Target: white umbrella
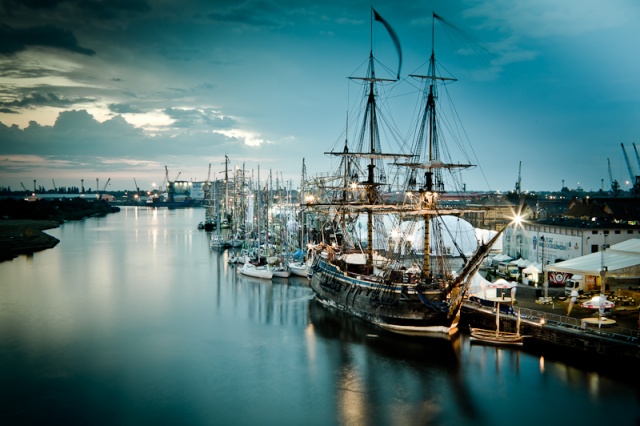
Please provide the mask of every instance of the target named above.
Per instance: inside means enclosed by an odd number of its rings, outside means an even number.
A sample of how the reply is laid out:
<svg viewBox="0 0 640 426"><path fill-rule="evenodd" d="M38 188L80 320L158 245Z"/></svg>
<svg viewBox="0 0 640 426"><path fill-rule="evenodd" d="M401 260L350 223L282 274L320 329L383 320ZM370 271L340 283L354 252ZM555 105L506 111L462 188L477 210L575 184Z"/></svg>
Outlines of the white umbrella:
<svg viewBox="0 0 640 426"><path fill-rule="evenodd" d="M602 295L598 296L595 296L591 299L581 304L582 308L597 309L601 309L599 308L608 309L612 308L616 305L613 302L606 299L606 296Z"/></svg>

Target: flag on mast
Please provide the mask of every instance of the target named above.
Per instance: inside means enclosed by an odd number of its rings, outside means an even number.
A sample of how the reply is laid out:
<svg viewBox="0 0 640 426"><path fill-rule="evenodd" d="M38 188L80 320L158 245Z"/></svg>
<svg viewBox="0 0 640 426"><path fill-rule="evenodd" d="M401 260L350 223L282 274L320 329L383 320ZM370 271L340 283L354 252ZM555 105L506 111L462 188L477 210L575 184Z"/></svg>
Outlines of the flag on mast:
<svg viewBox="0 0 640 426"><path fill-rule="evenodd" d="M376 10L372 8L374 15L374 20L381 22L388 32L391 38L395 45L398 54L399 60L398 70L397 75L397 79L400 79L400 74L402 62L402 53L399 39L397 35L393 29L386 20L381 17Z"/></svg>

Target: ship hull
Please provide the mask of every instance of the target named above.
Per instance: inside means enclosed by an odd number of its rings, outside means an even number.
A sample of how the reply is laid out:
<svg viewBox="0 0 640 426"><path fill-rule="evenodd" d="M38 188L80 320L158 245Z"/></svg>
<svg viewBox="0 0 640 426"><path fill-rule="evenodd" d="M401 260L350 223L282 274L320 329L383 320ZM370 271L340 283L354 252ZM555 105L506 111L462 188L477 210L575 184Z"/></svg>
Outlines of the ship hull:
<svg viewBox="0 0 640 426"><path fill-rule="evenodd" d="M408 286L402 283L386 283L370 281L342 272L339 268L325 260L320 259L314 263L310 285L319 301L326 305L332 306L364 319L376 325L393 332L410 335L449 335L456 332L459 315L459 310L450 315L449 305L443 302L443 296L440 291L422 291L419 296L416 286Z"/></svg>

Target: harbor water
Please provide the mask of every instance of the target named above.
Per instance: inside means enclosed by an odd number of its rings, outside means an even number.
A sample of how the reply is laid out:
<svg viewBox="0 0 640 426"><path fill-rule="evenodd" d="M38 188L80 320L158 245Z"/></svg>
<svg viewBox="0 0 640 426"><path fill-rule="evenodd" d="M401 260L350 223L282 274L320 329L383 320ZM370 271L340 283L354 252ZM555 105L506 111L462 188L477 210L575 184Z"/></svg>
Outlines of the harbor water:
<svg viewBox="0 0 640 426"><path fill-rule="evenodd" d="M118 213L64 224L47 232L61 240L56 248L0 263L0 424L132 425L153 424L226 425L535 425L600 424L637 425L640 421L640 391L635 366L629 367L628 380L561 361L522 349L498 348L472 344L463 333L451 340L394 336L361 321L323 307L316 302L305 278L262 280L242 276L227 261L228 252L210 250L208 233L197 229L205 210L195 208L177 210L125 207Z"/></svg>

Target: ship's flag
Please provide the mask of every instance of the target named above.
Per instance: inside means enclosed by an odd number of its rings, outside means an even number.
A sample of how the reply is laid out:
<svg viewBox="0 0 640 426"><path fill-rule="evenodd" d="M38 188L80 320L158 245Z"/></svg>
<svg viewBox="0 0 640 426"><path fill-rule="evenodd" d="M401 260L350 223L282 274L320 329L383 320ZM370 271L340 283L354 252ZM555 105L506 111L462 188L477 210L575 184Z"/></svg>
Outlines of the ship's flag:
<svg viewBox="0 0 640 426"><path fill-rule="evenodd" d="M393 29L386 20L385 20L372 8L374 15L374 20L381 22L388 32L395 45L399 58L399 63L397 75L398 80L400 78L400 74L402 62L402 53L399 39L397 35Z"/></svg>

